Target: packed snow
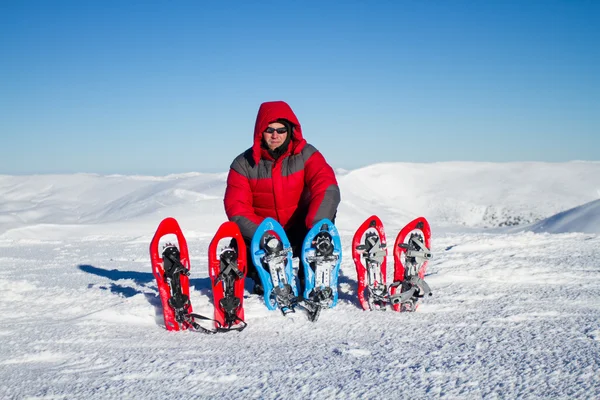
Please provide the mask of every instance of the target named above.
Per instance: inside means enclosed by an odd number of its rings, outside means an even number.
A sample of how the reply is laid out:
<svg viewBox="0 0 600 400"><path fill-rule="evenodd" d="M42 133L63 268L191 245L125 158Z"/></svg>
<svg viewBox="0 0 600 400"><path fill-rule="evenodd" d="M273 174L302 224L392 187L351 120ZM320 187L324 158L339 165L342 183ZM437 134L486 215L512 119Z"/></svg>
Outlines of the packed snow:
<svg viewBox="0 0 600 400"><path fill-rule="evenodd" d="M343 250L338 307L324 311L314 324L301 309L287 317L266 308L261 297L250 294L251 284L247 279L245 304L247 329L214 335L166 331L148 252L149 243L161 219L170 216L177 218L188 241L192 267L190 296L196 312L210 317L213 309L207 267L208 244L225 217L222 201L227 174L191 173L158 177L84 174L21 176L0 176L0 398L150 398L342 398L600 398L600 162L542 163L453 163L422 164L386 163L350 171L337 170L342 196L336 223L342 237ZM422 301L416 313L362 311L356 297L356 273L349 247L357 226L374 213L382 219L390 242L407 222L423 214L432 224L434 257L425 277L434 294Z"/></svg>

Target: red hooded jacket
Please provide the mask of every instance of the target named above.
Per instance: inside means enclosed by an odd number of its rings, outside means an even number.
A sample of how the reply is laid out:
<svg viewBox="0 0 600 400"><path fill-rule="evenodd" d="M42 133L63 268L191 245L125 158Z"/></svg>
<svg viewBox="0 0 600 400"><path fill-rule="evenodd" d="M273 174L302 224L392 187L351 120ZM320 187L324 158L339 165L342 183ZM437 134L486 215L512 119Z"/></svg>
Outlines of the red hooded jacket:
<svg viewBox="0 0 600 400"><path fill-rule="evenodd" d="M282 101L261 103L257 117L254 132L254 143L252 147L234 159L229 172L224 200L225 210L229 219L237 223L244 237L249 241L264 218L271 217L279 221L289 235L289 229L309 229L322 218L334 219L340 199L340 193L333 169L329 166L320 152L303 138L301 126L296 116L288 104ZM290 142L284 154L275 160L261 144L263 133L269 124L279 119L285 119L294 126Z"/></svg>

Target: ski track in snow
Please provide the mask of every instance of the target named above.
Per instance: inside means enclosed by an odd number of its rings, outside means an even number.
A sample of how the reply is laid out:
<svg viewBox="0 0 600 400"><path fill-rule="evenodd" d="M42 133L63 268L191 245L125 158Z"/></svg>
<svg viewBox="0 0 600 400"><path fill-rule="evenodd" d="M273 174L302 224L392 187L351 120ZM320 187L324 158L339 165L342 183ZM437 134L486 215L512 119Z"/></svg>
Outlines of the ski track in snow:
<svg viewBox="0 0 600 400"><path fill-rule="evenodd" d="M166 331L148 255L149 238L114 239L108 236L66 241L1 240L0 250L0 398L146 398L304 398L308 399L421 398L600 398L600 236L593 234L471 233L434 235L433 240L434 259L429 265L427 278L434 295L423 300L416 313L362 312L356 298L356 274L350 254L351 233L342 234L344 255L340 279L340 302L335 309L324 311L316 323L309 322L301 310L284 318L278 311L268 311L258 296L248 294L245 301L247 327L244 331L213 335ZM191 298L195 311L209 317L212 313L206 254L211 235L206 232L187 232L192 265Z"/></svg>

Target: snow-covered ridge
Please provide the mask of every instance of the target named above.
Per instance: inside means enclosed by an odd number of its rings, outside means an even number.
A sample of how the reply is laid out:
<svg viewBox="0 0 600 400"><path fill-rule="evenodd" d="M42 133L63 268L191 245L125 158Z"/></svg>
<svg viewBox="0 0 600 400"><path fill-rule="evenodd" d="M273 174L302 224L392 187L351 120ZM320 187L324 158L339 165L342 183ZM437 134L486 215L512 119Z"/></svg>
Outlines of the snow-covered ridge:
<svg viewBox="0 0 600 400"><path fill-rule="evenodd" d="M593 233L600 233L600 199L599 199L557 214L553 216L538 222L529 227L533 232L562 233L574 232Z"/></svg>
<svg viewBox="0 0 600 400"><path fill-rule="evenodd" d="M40 224L59 226L70 225L103 225L112 224L111 229L118 231L120 223L132 228L136 227L125 222L136 222L138 229L142 229L169 215L177 218L188 219L195 223L200 219L204 221L210 220L209 226L214 226L224 218L222 201L227 173L214 174L190 173L160 177L112 175L106 176L91 174L16 176L0 176L0 235L11 230L29 230ZM207 219L207 214L217 216L216 220Z"/></svg>
<svg viewBox="0 0 600 400"><path fill-rule="evenodd" d="M402 163L377 164L353 171L339 178L344 202L340 213L351 208L357 212L362 209L375 209L369 205L376 203L379 215L400 225L414 215L425 215L437 225L477 227L499 227L532 223L566 210L600 198L600 162L543 163L533 162L508 163L445 162L428 164Z"/></svg>
<svg viewBox="0 0 600 400"><path fill-rule="evenodd" d="M350 171L338 170L338 178L342 194L342 201L338 214L338 228L351 231L371 214L378 214L390 229L396 229L418 215L424 215L438 228L454 229L458 227L484 228L531 224L600 198L600 162L539 163L535 162L505 163L446 162L442 163L382 163ZM53 225L103 225L136 222L139 227L154 226L164 217L173 216L189 223L192 228L202 226L202 230L214 231L225 218L222 202L227 173L210 174L193 172L159 177L141 176L82 174L60 175L0 176L0 235L15 229L27 229L40 224ZM583 217L578 218L594 229L593 219ZM541 230L545 225L536 225L534 229ZM571 222L569 229L578 228ZM579 212L591 212L588 207ZM136 225L126 224L130 228Z"/></svg>

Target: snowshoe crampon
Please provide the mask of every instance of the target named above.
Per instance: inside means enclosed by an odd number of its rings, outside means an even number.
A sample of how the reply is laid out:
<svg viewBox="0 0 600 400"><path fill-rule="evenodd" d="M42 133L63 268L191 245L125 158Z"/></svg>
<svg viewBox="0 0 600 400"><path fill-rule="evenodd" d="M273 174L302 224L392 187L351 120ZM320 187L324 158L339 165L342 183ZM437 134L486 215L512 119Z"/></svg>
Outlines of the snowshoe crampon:
<svg viewBox="0 0 600 400"><path fill-rule="evenodd" d="M357 270L358 286L357 296L361 305L364 310L385 310L387 299L386 272L387 252L385 232L381 221L377 216L373 215L365 220L358 229L353 237L352 246L353 259Z"/></svg>
<svg viewBox="0 0 600 400"><path fill-rule="evenodd" d="M338 300L338 277L342 254L340 236L334 224L329 219L323 219L316 223L306 236L303 242L301 256L305 276L304 299L305 308L309 311L309 316L312 321L318 319L321 309L334 307Z"/></svg>
<svg viewBox="0 0 600 400"><path fill-rule="evenodd" d="M284 315L296 310L298 292L294 276L292 260L292 250L285 231L277 221L272 218L265 218L258 227L251 241L251 252L252 260L260 278L264 291L263 297L267 308L271 310L280 309Z"/></svg>
<svg viewBox="0 0 600 400"><path fill-rule="evenodd" d="M246 261L246 247L238 226L233 222L229 221L222 224L213 238L209 246L209 274L211 281L213 295L215 328L217 331L236 330L240 331L246 327L243 304L244 282L247 270ZM225 247L219 248L220 243L226 242Z"/></svg>

